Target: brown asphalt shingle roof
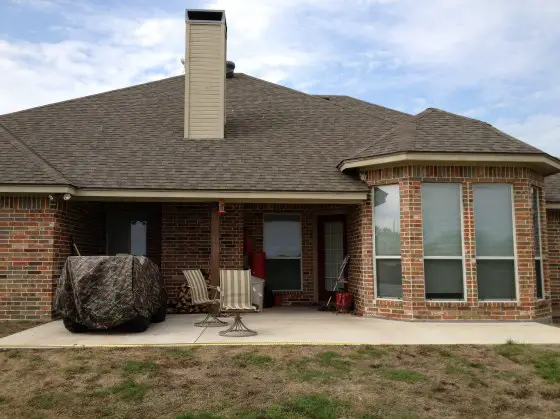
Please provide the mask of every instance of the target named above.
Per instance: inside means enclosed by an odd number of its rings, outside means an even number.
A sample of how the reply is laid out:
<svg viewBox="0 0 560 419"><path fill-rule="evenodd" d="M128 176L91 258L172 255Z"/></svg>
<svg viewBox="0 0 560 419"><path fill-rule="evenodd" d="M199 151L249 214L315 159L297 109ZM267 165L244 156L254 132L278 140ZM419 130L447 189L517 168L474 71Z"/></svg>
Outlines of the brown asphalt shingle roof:
<svg viewBox="0 0 560 419"><path fill-rule="evenodd" d="M336 167L342 160L357 157L375 156L403 151L430 151L524 153L545 153L499 131L485 123L434 109L430 109L414 117L407 114L343 96L318 97L273 84L242 74L227 80L226 104L227 112L226 138L222 140L191 140L183 138L184 75L0 116L0 123L7 131L0 130L0 159L10 163L0 165L0 183L70 184L82 188L129 188L150 189L337 192L368 190L354 175L341 173Z"/></svg>
<svg viewBox="0 0 560 419"><path fill-rule="evenodd" d="M64 185L69 183L58 172L51 167L22 143L0 124L0 160L1 164L0 173L0 183L44 184L48 185L57 184Z"/></svg>
<svg viewBox="0 0 560 419"><path fill-rule="evenodd" d="M358 112L386 119L396 123L410 121L414 116L400 111L399 111L351 97L342 95L316 95L337 104L343 106L348 109Z"/></svg>
<svg viewBox="0 0 560 419"><path fill-rule="evenodd" d="M411 152L496 153L546 154L540 150L521 141L495 128L487 123L433 108L428 108L408 121L400 123L387 132L380 135L367 146L354 155L351 159L359 159L403 152Z"/></svg>
<svg viewBox="0 0 560 419"><path fill-rule="evenodd" d="M243 74L236 74L235 78L227 80L227 113L226 136L225 140L189 140L183 138L184 75L132 87L1 116L0 121L31 148L57 169L77 187L104 188L138 188L204 190L365 191L365 185L353 176L341 174L336 167L341 158L364 146L379 133L391 129L394 123L380 118L357 116L351 111L322 99L263 81Z"/></svg>

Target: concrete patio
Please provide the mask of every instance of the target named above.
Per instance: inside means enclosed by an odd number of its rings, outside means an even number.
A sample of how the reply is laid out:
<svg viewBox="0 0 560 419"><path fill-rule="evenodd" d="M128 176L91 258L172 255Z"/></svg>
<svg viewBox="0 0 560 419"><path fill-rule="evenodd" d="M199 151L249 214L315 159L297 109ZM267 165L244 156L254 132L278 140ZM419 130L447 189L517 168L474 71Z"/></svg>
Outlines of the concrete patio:
<svg viewBox="0 0 560 419"><path fill-rule="evenodd" d="M532 322L518 323L508 322L409 322L370 318L362 318L351 315L320 312L310 308L285 308L268 309L261 313L248 314L244 316L245 323L252 329L258 331L258 335L246 338L226 338L219 335L220 328L196 328L193 324L205 315L169 315L164 323L154 324L143 334L121 334L101 332L94 332L83 334L72 334L65 329L61 321L55 321L20 332L0 339L0 348L36 348L90 346L177 345L223 345L246 344L362 344L382 345L435 344L501 344L511 340L519 343L538 344L560 344L560 328ZM226 319L229 323L234 319Z"/></svg>

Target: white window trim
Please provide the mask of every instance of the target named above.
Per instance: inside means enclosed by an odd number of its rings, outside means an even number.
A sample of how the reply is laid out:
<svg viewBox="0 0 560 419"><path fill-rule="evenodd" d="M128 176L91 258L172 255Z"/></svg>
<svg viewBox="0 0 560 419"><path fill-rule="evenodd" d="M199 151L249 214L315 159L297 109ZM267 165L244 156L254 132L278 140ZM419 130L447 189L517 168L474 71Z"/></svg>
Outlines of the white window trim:
<svg viewBox="0 0 560 419"><path fill-rule="evenodd" d="M277 290L273 292L280 294L281 293L298 292L303 291L303 284L304 280L303 275L303 225L302 216L300 213L282 212L263 212L263 252L264 250L264 225L266 221L266 217L272 215L290 215L297 216L299 220L300 226L300 257L284 257L270 258L276 260L300 260L300 289L295 289Z"/></svg>
<svg viewBox="0 0 560 419"><path fill-rule="evenodd" d="M541 213L541 204L540 206L541 190L537 187L532 184L532 190L536 191L537 197L536 201L537 203L537 225L539 232L539 241L538 245L539 249L539 256L534 256L535 262L539 261L541 268L541 275L540 282L541 280L542 297L540 298L536 295L537 301L541 301L546 300L545 283L544 278L545 274L544 269L543 253L542 244L542 236ZM535 274L536 277L536 271Z"/></svg>
<svg viewBox="0 0 560 419"><path fill-rule="evenodd" d="M375 190L376 186L371 187L371 195L370 199L372 211L371 223L372 225L372 256L373 264L372 269L374 277L374 298L375 302L380 301L403 301L403 298L393 297L378 297L378 288L377 267L376 263L378 259L385 260L402 260L402 255L384 256L377 256L376 251L375 228ZM397 186L399 193L399 224L400 222L401 209L400 206L400 187L399 183L390 183L392 184L380 185L377 186ZM401 282L402 280L402 261L401 263ZM399 226L399 232L400 230L400 224Z"/></svg>
<svg viewBox="0 0 560 419"><path fill-rule="evenodd" d="M478 270L477 273L477 301L481 303L515 303L519 304L520 300L519 291L518 262L516 228L515 199L513 184L497 182L493 183L482 182L480 183L473 183L472 187L473 189L473 223L474 229L473 233L474 237L475 255L475 265L477 260L513 260L514 268L514 277L516 297L513 299L497 299L492 300L480 299L478 293ZM509 186L511 195L512 224L513 246L514 256L478 256L476 253L476 224L474 212L474 186L478 184L483 185L501 184Z"/></svg>
<svg viewBox="0 0 560 419"><path fill-rule="evenodd" d="M466 274L465 251L464 222L463 186L462 183L450 182L447 184L458 184L460 191L459 200L460 198L460 218L461 240L461 256L425 256L424 253L423 230L423 215L422 218L422 244L423 260L462 260L463 293L463 299L426 299L425 282L426 284L425 275L425 267L424 270L424 300L428 303L434 302L435 303L462 303L467 302L467 281ZM425 182L429 184L433 183L438 184L442 183L429 182ZM421 204L422 206L422 199Z"/></svg>

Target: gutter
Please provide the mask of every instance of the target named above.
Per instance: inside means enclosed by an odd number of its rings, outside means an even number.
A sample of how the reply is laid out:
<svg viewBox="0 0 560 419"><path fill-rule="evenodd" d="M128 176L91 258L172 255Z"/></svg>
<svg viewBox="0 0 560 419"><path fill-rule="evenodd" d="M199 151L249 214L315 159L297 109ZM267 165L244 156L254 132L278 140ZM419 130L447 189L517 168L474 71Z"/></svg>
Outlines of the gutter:
<svg viewBox="0 0 560 419"><path fill-rule="evenodd" d="M113 200L148 201L175 201L214 202L222 199L231 202L290 202L345 203L357 203L367 200L368 191L358 192L328 192L250 191L168 190L124 189L78 189L70 186L0 185L0 193L15 194L70 194L73 199L82 200Z"/></svg>

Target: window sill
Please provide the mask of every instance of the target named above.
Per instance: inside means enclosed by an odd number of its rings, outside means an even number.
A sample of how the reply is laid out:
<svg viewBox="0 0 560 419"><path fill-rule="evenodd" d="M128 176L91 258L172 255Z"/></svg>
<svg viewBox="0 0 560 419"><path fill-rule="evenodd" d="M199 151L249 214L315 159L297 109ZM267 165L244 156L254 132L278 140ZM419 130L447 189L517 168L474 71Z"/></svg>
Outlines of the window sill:
<svg viewBox="0 0 560 419"><path fill-rule="evenodd" d="M458 300L440 300L430 299L426 299L425 302L428 303L439 303L437 304L446 303L450 303L454 304L461 303L467 303L468 301L464 299Z"/></svg>

